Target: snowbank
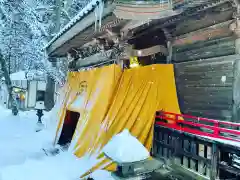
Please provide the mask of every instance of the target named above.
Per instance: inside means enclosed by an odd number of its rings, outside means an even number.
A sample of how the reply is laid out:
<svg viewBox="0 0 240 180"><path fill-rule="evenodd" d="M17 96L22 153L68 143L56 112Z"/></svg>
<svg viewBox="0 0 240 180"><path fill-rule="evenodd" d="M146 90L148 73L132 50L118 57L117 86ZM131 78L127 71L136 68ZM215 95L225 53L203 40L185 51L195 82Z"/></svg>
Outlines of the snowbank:
<svg viewBox="0 0 240 180"><path fill-rule="evenodd" d="M0 127L0 164L0 168L11 165L21 164L25 162L28 158L39 158L44 155L41 150L44 145L51 143L52 139L48 131L44 131L37 133L35 132L37 120L36 111L24 112L20 112L19 116L13 116L10 110L6 110L1 108Z"/></svg>
<svg viewBox="0 0 240 180"><path fill-rule="evenodd" d="M0 180L70 180L79 179L80 176L99 162L97 155L92 157L86 156L80 159L76 157L70 152L63 152L56 156L51 157L46 155L42 148L52 147L52 143L56 127L56 119L52 118L56 116L56 112L50 113L44 113L43 120L44 124L46 125L42 131L36 133L37 118L36 111L22 112L17 116L13 116L10 110L0 107L1 114L0 119ZM106 171L99 170L90 175L96 180L113 180L110 173Z"/></svg>
<svg viewBox="0 0 240 180"><path fill-rule="evenodd" d="M143 160L147 159L150 155L148 151L135 137L130 134L128 130L124 130L124 131L117 135L113 137L103 149L103 152L110 158L114 161L119 163L123 163L134 162Z"/></svg>
<svg viewBox="0 0 240 180"><path fill-rule="evenodd" d="M55 180L53 179L61 180L77 180L84 173L101 161L101 159L97 159L98 155L92 155L91 157L87 155L80 159L74 156L71 150L67 152L62 152L55 156L46 156L46 155L42 148L48 149L48 147L52 147L53 138L56 131L58 109L60 104L57 103L55 107L52 111L52 113L45 112L43 118L44 127L42 131L36 133L37 120L36 111L22 112L17 116L13 116L10 110L7 110L0 107L1 114L0 119L0 180ZM127 162L143 160L149 157L149 153L148 152L141 143L126 130L121 133L113 137L111 141L104 147L106 154L119 162ZM113 180L111 173L103 170L96 170L89 176L97 180Z"/></svg>
<svg viewBox="0 0 240 180"><path fill-rule="evenodd" d="M97 160L86 157L80 159L68 152L65 152L53 157L46 157L40 160L29 160L20 166L10 166L0 171L2 180L73 180L77 179L90 168L95 165ZM106 171L100 170L90 175L96 180L113 180L110 173Z"/></svg>

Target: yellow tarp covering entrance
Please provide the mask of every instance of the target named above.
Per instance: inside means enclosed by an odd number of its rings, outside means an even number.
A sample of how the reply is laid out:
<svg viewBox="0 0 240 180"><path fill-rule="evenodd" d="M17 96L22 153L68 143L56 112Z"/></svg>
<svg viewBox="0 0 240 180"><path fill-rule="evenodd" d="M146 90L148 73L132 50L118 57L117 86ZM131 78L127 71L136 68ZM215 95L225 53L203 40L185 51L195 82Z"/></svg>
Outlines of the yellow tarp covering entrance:
<svg viewBox="0 0 240 180"><path fill-rule="evenodd" d="M68 90L65 96L66 97L65 101L62 106L60 114L60 119L59 124L57 130L57 137L54 143L56 143L59 137L60 133L62 127L66 112L68 110L80 113L80 117L78 123L73 139L77 137L81 136L81 133L85 134L91 132L91 134L97 134L99 126L95 126L89 132L89 124L100 124L105 116L113 96L113 92L121 75L121 71L119 67L114 65L101 68L93 69L89 71L76 72L72 72L68 74L68 81L65 87ZM89 138L88 143L92 142Z"/></svg>
<svg viewBox="0 0 240 180"><path fill-rule="evenodd" d="M117 134L126 128L130 130L131 134L137 137L145 146L149 150L151 149L152 143L154 119L155 112L158 110L162 110L176 113L180 113L176 92L174 76L173 65L155 65L147 66L126 70L122 73L117 66L113 65L84 72L81 72L69 75L68 80L71 89L66 98L71 98L73 102L81 96L82 103L74 108L70 105L74 103L69 103L63 107L60 119L59 124L63 124L64 114L67 108L80 113L80 118L74 136L76 140L74 146L76 156L80 157L87 153L101 154L100 149L116 134ZM108 170L114 168L107 159L104 159L89 171L89 173L96 169L106 167ZM84 81L87 81L87 88L81 91L80 95L76 95L79 90L79 84ZM58 131L60 130L61 125L59 125Z"/></svg>

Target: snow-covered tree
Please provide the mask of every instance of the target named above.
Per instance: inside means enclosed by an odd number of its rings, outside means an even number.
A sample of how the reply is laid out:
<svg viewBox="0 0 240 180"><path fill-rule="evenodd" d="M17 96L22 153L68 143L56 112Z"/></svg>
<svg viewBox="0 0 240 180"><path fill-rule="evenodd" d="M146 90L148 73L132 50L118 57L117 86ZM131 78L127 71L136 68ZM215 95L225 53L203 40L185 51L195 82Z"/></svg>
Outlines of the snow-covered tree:
<svg viewBox="0 0 240 180"><path fill-rule="evenodd" d="M46 98L49 102L48 109L50 109L53 103L54 86L56 82L63 85L66 76L67 66L65 58L55 61L59 63L50 63L45 53L41 50L48 41L67 23L90 1L88 0L12 0L0 0L0 42L1 40L0 49L3 55L2 60L6 67L1 69L6 71L0 74L12 73L21 70L28 70L35 69L40 70L46 73L48 78L47 91ZM11 82L6 82L6 84L11 84ZM9 91L10 96L13 93Z"/></svg>
<svg viewBox="0 0 240 180"><path fill-rule="evenodd" d="M48 64L47 57L41 49L55 34L89 2L89 0L82 1L76 0L0 0L0 21L1 25L0 30L0 39L1 41L0 48L7 62L8 69L10 73L15 72L21 69L26 70L36 68L46 71L56 82L62 82L66 73L66 69L64 61L58 61L58 67L52 67L51 63Z"/></svg>

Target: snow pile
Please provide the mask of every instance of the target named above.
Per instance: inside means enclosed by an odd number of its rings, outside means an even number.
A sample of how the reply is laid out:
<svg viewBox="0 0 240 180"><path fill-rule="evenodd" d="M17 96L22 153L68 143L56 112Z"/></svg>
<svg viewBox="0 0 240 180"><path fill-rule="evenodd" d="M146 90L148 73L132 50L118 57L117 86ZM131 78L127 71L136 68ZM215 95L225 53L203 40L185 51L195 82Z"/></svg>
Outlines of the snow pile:
<svg viewBox="0 0 240 180"><path fill-rule="evenodd" d="M10 110L0 107L1 114L0 119L0 180L55 180L53 179L62 180L70 180L79 179L79 177L90 169L100 161L97 156L87 156L80 158L75 157L70 151L61 153L55 156L46 156L45 152L41 149L49 149L53 148L52 144L55 133L56 125L56 119L53 118L56 114L55 110L51 113L44 112L43 121L44 126L41 132L36 132L37 122L38 119L36 115L36 111L22 112L17 116L13 116ZM113 180L110 173L102 170L99 170L90 175L96 180Z"/></svg>
<svg viewBox="0 0 240 180"><path fill-rule="evenodd" d="M111 175L111 173L107 171L103 170L98 170L96 171L92 174L89 176L91 177L95 180L115 180Z"/></svg>
<svg viewBox="0 0 240 180"><path fill-rule="evenodd" d="M2 180L70 180L79 179L79 177L94 165L96 164L97 160L86 157L80 159L68 152L65 152L53 157L46 157L40 160L29 160L20 166L12 166L8 167L1 171L1 176ZM113 180L109 172L100 170L90 175L96 180Z"/></svg>
<svg viewBox="0 0 240 180"><path fill-rule="evenodd" d="M147 159L150 155L148 151L135 137L130 134L128 130L124 130L124 131L117 135L113 137L103 149L103 152L110 158L115 162L122 163L134 162L143 160Z"/></svg>
<svg viewBox="0 0 240 180"><path fill-rule="evenodd" d="M52 143L55 135L57 122L57 107L61 104L57 103L51 114L44 112L43 121L44 126L41 132L36 132L37 122L38 119L36 115L36 111L22 112L17 116L13 116L10 110L6 110L0 107L1 114L0 121L0 180L55 180L53 179L62 180L77 180L82 175L102 160L97 158L99 155L86 155L81 158L76 157L70 149L68 152L62 152L55 156L46 156L45 152L41 149L53 149ZM149 157L149 153L138 140L129 133L127 129L121 133L112 138L112 140L104 147L105 153L116 161L121 162L129 162L143 160ZM96 180L113 180L111 173L103 170L96 170L89 176Z"/></svg>
<svg viewBox="0 0 240 180"><path fill-rule="evenodd" d="M31 158L38 159L45 155L44 154L41 149L44 146L52 142L52 137L50 136L48 131L42 131L36 134L36 128L37 118L35 111L26 112L22 112L17 116L13 116L10 110L6 110L1 108L0 127L0 165L0 169L6 166L20 164L24 163L27 159Z"/></svg>

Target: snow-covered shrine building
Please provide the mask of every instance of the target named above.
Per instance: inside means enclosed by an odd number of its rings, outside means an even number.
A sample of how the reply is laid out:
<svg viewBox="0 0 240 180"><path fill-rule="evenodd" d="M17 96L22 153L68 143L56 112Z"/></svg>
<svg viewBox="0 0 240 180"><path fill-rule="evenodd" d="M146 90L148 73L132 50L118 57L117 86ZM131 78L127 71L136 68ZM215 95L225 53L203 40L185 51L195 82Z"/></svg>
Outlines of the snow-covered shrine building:
<svg viewBox="0 0 240 180"><path fill-rule="evenodd" d="M171 6L168 1L163 1L159 10L157 3L144 4L141 0L135 5L129 1L121 1L114 3L107 1L93 0L46 45L46 51L49 57L68 57L70 70L78 70L83 68L96 67L114 63L128 66L135 61L133 57L137 57L140 64L145 65L159 63L175 63L176 72L176 78L180 104L182 112L187 113L225 120L240 119L238 107L239 97L237 92L238 80L232 81L233 76L227 72L237 68L236 64L238 56L228 56L236 54L237 50L237 24L235 20L236 8L230 3L223 0L217 1L209 0L199 2L192 0L190 4L189 1L172 1ZM183 73L194 70L197 68L196 74ZM220 99L224 99L227 104L223 105ZM136 6L142 6L137 10ZM205 64L205 62L213 62L209 64ZM211 74L211 81L209 78L209 73ZM200 61L205 58L207 61ZM209 69L208 75L204 75L208 72L207 69ZM145 14L155 14L153 15L143 15ZM190 70L185 70L187 66ZM149 11L153 13L146 13Z"/></svg>
<svg viewBox="0 0 240 180"><path fill-rule="evenodd" d="M114 114L118 122L106 122L116 126L110 132L114 132L134 123L131 133L142 134L138 131L150 133L148 135L141 135L141 137L149 137L142 142L147 147L153 144L153 148L149 147L153 155L166 159L179 158L175 163L178 167L191 169L189 174L195 177L199 175L207 179L214 179L238 176L228 167L215 160L227 161L227 156L232 153L230 149L237 153L233 147L224 148L223 144L217 144L212 140L193 138L184 139L188 135L181 137L181 142L189 141L176 147L177 142L173 140L181 135L174 135L175 131L169 124L170 130L164 134L166 127L158 126L151 121L157 111L164 111L172 115L176 115L174 120L179 121L180 114L187 114L194 118L200 116L209 122L217 122L221 120L231 124L231 127L226 131L236 133L232 125L240 120L240 97L239 88L240 84L239 27L239 5L232 1L224 0L198 0L182 1L174 0L170 1L166 0L159 7L159 1L152 1L148 3L144 1L136 1L120 0L116 2L108 1L92 0L86 7L49 42L45 48L49 57L68 57L70 74L69 79L70 87L78 89L79 93L69 95L72 104L67 101L61 111L60 123L55 142L62 138L61 133L64 128L65 119L72 111L76 120L74 130L81 119L81 113L86 113L89 109L80 112L79 108L88 91L88 77L95 73L104 74L104 78L99 78L99 87L107 88L109 84L114 84L115 82L110 74L105 74L108 68L117 64L121 66L121 70L114 71L114 77L118 73L122 81L117 81L120 87L117 92L109 90L105 92L113 92L114 102L119 102L118 106L111 101L104 109L93 111L99 113L94 120L88 119L92 123L85 127L94 129L100 121L106 120ZM148 107L153 107L151 103L158 101L160 105L157 110L153 109L153 113L148 110L148 122L152 122L153 127L149 131L148 126L142 126L138 123L145 123L146 117L143 118L141 112L146 112L144 107L140 112L135 112L138 107L131 95L139 98L139 102L143 102L142 98L151 96L151 102L147 102ZM70 147L79 147L74 152L80 157L85 151L78 146L84 136L80 136L77 130L75 135L63 141L70 141ZM145 86L138 91L133 88L146 81L150 88L156 83L160 83L163 91L158 86L156 89L159 99L152 97L153 93L148 94L144 90L148 85ZM213 131L209 132L200 127L190 131L195 132L200 130L213 136L229 138L226 134ZM215 146L219 146L221 157L216 158ZM178 155L172 153L172 149L180 148ZM118 121L126 121L123 127L119 127ZM102 106L110 95L100 100ZM186 154L185 149L197 148ZM125 82L127 78L131 79L128 87ZM105 83L104 79L112 79L111 83ZM168 116L164 116L166 121L164 125L169 121ZM96 94L101 93L100 89L95 89ZM94 132L90 134L82 134L86 136L93 136ZM93 148L85 144L84 149ZM121 92L128 89L132 90L127 93ZM96 122L103 112L102 119ZM239 132L237 132L235 139L239 138ZM93 103L88 106L94 109ZM118 110L111 112L117 106ZM93 97L98 100L98 95ZM153 132L155 137L150 137ZM238 167L235 172L240 172ZM209 127L208 123L203 127ZM109 134L102 137L110 137ZM138 72L139 78L135 77ZM152 70L157 71L155 75ZM132 98L132 102L127 98ZM218 125L217 129L222 129ZM141 106L145 107L146 103Z"/></svg>

